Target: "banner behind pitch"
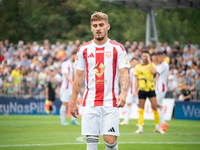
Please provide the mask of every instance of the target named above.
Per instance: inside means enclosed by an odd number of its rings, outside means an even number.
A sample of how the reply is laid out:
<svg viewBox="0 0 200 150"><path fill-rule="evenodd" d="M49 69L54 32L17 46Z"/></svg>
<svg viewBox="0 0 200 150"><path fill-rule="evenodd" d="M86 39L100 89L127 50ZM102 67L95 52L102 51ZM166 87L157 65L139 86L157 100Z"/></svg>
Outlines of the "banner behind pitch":
<svg viewBox="0 0 200 150"><path fill-rule="evenodd" d="M194 120L200 120L200 102L176 102L175 105L175 119L179 119Z"/></svg>
<svg viewBox="0 0 200 150"><path fill-rule="evenodd" d="M27 99L15 99L5 98L1 98L0 101L0 114L9 115L9 114L28 115L46 115L45 108L45 100ZM58 100L57 99L54 103L52 114L53 115L59 115L59 111L61 104L62 103Z"/></svg>

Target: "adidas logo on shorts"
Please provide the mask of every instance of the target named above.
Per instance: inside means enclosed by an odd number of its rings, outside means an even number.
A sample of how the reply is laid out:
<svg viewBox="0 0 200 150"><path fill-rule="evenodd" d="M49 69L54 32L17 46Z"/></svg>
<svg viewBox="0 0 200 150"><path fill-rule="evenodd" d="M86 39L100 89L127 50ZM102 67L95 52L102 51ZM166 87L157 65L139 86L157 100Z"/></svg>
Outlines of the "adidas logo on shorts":
<svg viewBox="0 0 200 150"><path fill-rule="evenodd" d="M114 128L113 127L109 130L107 131L109 132L115 132Z"/></svg>

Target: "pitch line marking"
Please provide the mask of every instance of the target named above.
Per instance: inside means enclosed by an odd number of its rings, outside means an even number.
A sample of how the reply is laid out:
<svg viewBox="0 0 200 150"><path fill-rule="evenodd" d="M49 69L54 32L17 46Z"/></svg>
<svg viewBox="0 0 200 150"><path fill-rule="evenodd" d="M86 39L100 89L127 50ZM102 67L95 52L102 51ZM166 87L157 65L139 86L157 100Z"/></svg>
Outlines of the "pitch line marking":
<svg viewBox="0 0 200 150"><path fill-rule="evenodd" d="M200 133L166 133L164 134L171 135L200 135ZM142 133L140 134L136 134L139 135L158 135L155 133ZM120 133L120 135L137 135L134 133Z"/></svg>
<svg viewBox="0 0 200 150"><path fill-rule="evenodd" d="M50 144L28 144L12 145L0 145L0 147L21 147L36 146L48 146L63 145L78 145L76 144L81 145L85 145L85 143L54 143ZM118 144L200 144L200 142L118 142ZM101 142L99 143L97 144L106 144Z"/></svg>

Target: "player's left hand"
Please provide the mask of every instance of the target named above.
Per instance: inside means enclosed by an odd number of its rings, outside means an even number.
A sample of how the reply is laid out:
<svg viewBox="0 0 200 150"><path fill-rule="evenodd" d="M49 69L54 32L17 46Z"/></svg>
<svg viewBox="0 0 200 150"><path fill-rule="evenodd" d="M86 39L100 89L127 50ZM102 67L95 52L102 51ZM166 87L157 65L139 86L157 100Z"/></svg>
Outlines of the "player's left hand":
<svg viewBox="0 0 200 150"><path fill-rule="evenodd" d="M70 103L70 112L73 117L78 118L79 113L78 108L76 104L77 103Z"/></svg>
<svg viewBox="0 0 200 150"><path fill-rule="evenodd" d="M126 103L126 96L121 94L120 95L117 99L117 103L116 101L117 105L118 109L120 107L124 107Z"/></svg>

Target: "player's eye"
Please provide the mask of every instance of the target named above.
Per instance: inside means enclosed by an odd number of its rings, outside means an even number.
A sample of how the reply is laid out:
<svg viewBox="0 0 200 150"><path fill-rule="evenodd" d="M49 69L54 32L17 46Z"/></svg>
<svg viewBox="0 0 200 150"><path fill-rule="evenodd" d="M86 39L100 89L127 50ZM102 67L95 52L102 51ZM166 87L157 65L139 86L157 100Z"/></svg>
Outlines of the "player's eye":
<svg viewBox="0 0 200 150"><path fill-rule="evenodd" d="M93 24L93 27L96 28L97 26L97 24Z"/></svg>
<svg viewBox="0 0 200 150"><path fill-rule="evenodd" d="M102 23L98 26L103 27L104 25L104 23Z"/></svg>

